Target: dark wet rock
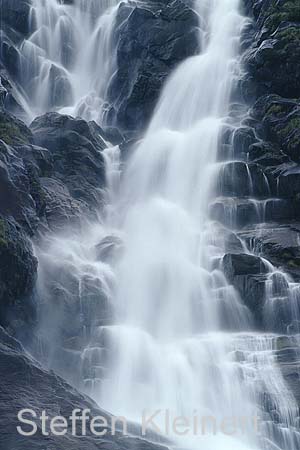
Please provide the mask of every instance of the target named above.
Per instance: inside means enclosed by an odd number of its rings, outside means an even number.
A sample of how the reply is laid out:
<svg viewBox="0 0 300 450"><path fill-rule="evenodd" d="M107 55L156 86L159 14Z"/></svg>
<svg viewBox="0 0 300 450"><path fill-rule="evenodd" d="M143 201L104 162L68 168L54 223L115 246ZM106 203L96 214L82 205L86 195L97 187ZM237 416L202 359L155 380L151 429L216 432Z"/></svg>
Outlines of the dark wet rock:
<svg viewBox="0 0 300 450"><path fill-rule="evenodd" d="M271 262L276 267L292 275L296 281L300 281L300 250L299 246L300 232L300 225L296 223L279 225L275 223L262 226L241 232L240 236L247 244L251 248L257 253L261 254Z"/></svg>
<svg viewBox="0 0 300 450"><path fill-rule="evenodd" d="M223 258L223 267L225 275L230 284L234 286L240 295L242 300L252 313L257 327L261 328L263 325L263 311L265 299L265 281L266 283L268 269L266 264L259 257L248 254L241 253L239 254L226 254Z"/></svg>
<svg viewBox="0 0 300 450"><path fill-rule="evenodd" d="M100 205L102 201L102 190L105 185L105 164L101 152L106 146L101 136L101 129L93 122L88 123L81 119L75 119L69 116L65 116L55 113L49 113L34 120L30 127L34 137L35 144L46 148L51 152L53 160L53 175L60 181L65 184L73 198L77 200L81 200L89 204Z"/></svg>
<svg viewBox="0 0 300 450"><path fill-rule="evenodd" d="M105 186L105 166L103 157L101 153L106 146L102 138L102 131L95 123L56 114L49 114L35 120L32 125L32 131L22 122L6 112L0 110L0 213L6 216L11 216L20 223L30 235L36 234L37 230L42 232L48 229L57 230L68 224L79 223L83 214L95 214L95 207L101 206L103 198L103 190Z"/></svg>
<svg viewBox="0 0 300 450"><path fill-rule="evenodd" d="M15 333L19 334L23 331L25 335L25 326L35 323L35 309L32 300L32 293L36 278L37 270L37 261L34 256L31 244L19 225L15 221L0 216L0 325L10 327Z"/></svg>
<svg viewBox="0 0 300 450"><path fill-rule="evenodd" d="M35 200L33 190L36 189L36 197L39 186L39 181L35 178L33 172L31 175L23 159L18 154L17 150L0 140L0 213L7 217L11 216L20 223L29 234L33 234L37 226L38 220Z"/></svg>
<svg viewBox="0 0 300 450"><path fill-rule="evenodd" d="M275 148L279 148L283 153L296 162L300 161L300 103L296 101L283 98L276 95L268 95L260 98L255 104L252 109L252 116L259 121L256 132L260 134L261 138L272 143Z"/></svg>
<svg viewBox="0 0 300 450"><path fill-rule="evenodd" d="M299 44L300 40L300 13L298 0L268 1L264 2L252 0L246 0L246 4L247 12L254 16L253 35L254 33L253 43L246 53L245 60L248 71L244 88L245 93L252 91L253 97L269 93L275 93L284 97L295 98L300 97L300 48Z"/></svg>
<svg viewBox="0 0 300 450"><path fill-rule="evenodd" d="M168 76L177 64L190 56L196 54L199 48L198 25L198 18L195 12L182 0L169 0L165 1L121 3L116 21L117 58L118 70L109 89L109 99L113 107L110 114L122 130L141 133L149 121L162 87Z"/></svg>
<svg viewBox="0 0 300 450"><path fill-rule="evenodd" d="M13 29L17 32L22 36L26 36L29 32L29 16L31 5L29 0L0 0L0 15L1 27L7 30Z"/></svg>
<svg viewBox="0 0 300 450"><path fill-rule="evenodd" d="M280 222L290 221L299 218L299 204L298 200L276 198L272 198L261 200L257 200L249 198L237 198L225 197L223 198L218 198L210 207L210 214L213 219L218 221L228 227L232 227L236 229L246 228L250 225L273 221L276 220Z"/></svg>
<svg viewBox="0 0 300 450"><path fill-rule="evenodd" d="M87 204L73 198L68 188L59 180L52 178L42 177L39 181L42 189L43 201L43 215L46 219L46 223L52 231L60 231L69 225L75 225L80 223L80 218L82 218L84 214L89 214L89 209Z"/></svg>
<svg viewBox="0 0 300 450"><path fill-rule="evenodd" d="M252 197L260 198L261 197L268 197L270 193L269 179L268 178L258 164L250 164L240 161L235 162L230 162L223 164L218 176L218 186L217 193L221 195L229 196Z"/></svg>
<svg viewBox="0 0 300 450"><path fill-rule="evenodd" d="M260 166L267 176L269 183L272 183L272 180L270 180L270 174L274 173L277 167L284 163L289 162L288 156L284 154L278 146L271 143L260 140L249 147L248 160L255 163ZM273 179L273 184L272 187L274 192L274 176Z"/></svg>
<svg viewBox="0 0 300 450"><path fill-rule="evenodd" d="M254 130L252 128L248 127L240 127L234 132L233 137L233 150L234 156L239 158L246 157L247 154L249 150L249 147L257 141Z"/></svg>
<svg viewBox="0 0 300 450"><path fill-rule="evenodd" d="M228 253L223 258L223 269L228 282L233 285L240 295L242 300L252 313L255 321L255 325L260 329L263 325L263 310L265 299L265 285L268 270L266 264L259 257L243 253L237 254L232 254Z"/></svg>
<svg viewBox="0 0 300 450"><path fill-rule="evenodd" d="M24 109L20 104L18 100L18 96L12 84L9 79L10 79L9 75L8 75L7 71L1 68L1 62L0 65L0 108L8 111L8 112L22 120L26 120L27 115Z"/></svg>
<svg viewBox="0 0 300 450"><path fill-rule="evenodd" d="M249 275L257 275L268 272L266 264L259 257L248 254L244 254L228 254L224 256L223 261L224 265L225 273L227 277L230 281L233 281L235 277Z"/></svg>
<svg viewBox="0 0 300 450"><path fill-rule="evenodd" d="M279 165L276 169L276 173L278 176L277 186L278 194L282 197L287 197L292 198L299 199L300 187L300 165L293 163L288 164Z"/></svg>
<svg viewBox="0 0 300 450"><path fill-rule="evenodd" d="M21 344L0 328L0 373L1 381L0 404L1 422L0 427L2 448L6 450L23 450L27 448L34 450L50 449L79 450L125 450L162 450L167 448L134 436L138 436L142 433L138 426L129 423L128 429L132 436L124 436L120 423L115 436L111 432L111 416L106 412L102 410L89 398L81 394L59 377L43 368L23 350ZM36 419L37 431L35 435L30 437L25 437L16 432L16 427L20 424L17 417L19 410L26 408L31 408L39 415L45 410L50 419L58 415L65 417L68 421L68 429L65 436L43 436L40 419ZM103 437L93 437L87 425L87 435L78 437L71 435L71 423L69 419L74 409L82 410L86 409L90 410L89 418L98 416L105 417L108 423L108 433ZM150 437L154 440L154 433ZM160 439L156 436L156 440Z"/></svg>
<svg viewBox="0 0 300 450"><path fill-rule="evenodd" d="M261 218L254 202L250 201L246 199L226 198L222 198L216 200L210 207L210 216L215 220L230 228L239 228L252 223L257 223L261 221Z"/></svg>

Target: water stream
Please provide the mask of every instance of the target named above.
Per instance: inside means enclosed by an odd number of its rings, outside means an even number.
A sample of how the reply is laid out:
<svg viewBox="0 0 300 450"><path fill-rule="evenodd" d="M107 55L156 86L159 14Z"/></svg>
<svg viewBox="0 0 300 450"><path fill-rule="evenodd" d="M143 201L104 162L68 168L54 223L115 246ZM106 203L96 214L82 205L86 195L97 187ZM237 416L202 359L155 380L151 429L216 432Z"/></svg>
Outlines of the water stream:
<svg viewBox="0 0 300 450"><path fill-rule="evenodd" d="M33 32L20 46L20 76L19 83L22 100L22 104L30 119L49 111L54 111L75 116L80 116L87 120L94 120L100 123L104 122L106 93L109 81L114 72L116 63L111 33L113 29L118 0L74 0L74 2L57 2L57 0L32 0L32 4L30 21Z"/></svg>

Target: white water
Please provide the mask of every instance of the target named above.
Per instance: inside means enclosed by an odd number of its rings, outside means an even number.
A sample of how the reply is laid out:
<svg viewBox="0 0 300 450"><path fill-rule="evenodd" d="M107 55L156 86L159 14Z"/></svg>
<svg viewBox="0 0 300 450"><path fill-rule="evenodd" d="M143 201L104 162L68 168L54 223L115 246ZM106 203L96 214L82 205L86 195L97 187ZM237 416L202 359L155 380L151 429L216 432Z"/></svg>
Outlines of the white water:
<svg viewBox="0 0 300 450"><path fill-rule="evenodd" d="M221 251L212 245L213 228L208 216L208 207L212 189L214 167L217 157L219 135L228 114L230 95L238 65L239 36L244 22L238 11L239 0L218 0L194 3L201 8L202 22L205 29L202 53L182 64L167 83L145 138L130 162L121 188L123 193L118 209L122 216L125 239L125 253L116 270L118 282L117 298L118 324L109 331L118 355L106 382L102 386L99 399L104 407L135 420L141 420L143 409L153 412L159 409L170 410L172 417L181 416L192 417L195 409L200 417L213 416L219 424L226 418L247 416L250 422L256 411L243 388L238 372L228 359L228 342L231 336L215 333L222 328L222 322L226 317L228 327L246 329L248 316L246 308L241 305L233 289L227 285L221 272L214 268L213 262ZM206 449L237 449L256 448L254 429L244 436L230 437L221 434L185 437L181 445Z"/></svg>
<svg viewBox="0 0 300 450"><path fill-rule="evenodd" d="M81 357L83 369L92 368L95 376L85 380L92 387L91 393L106 410L140 422L144 408L153 413L159 409L171 411L171 416L210 417L215 419L219 431L222 420L247 418L247 432L229 436L220 432L215 436L209 430L205 435L170 436L176 446L200 450L297 450L299 441L291 439L286 427L284 445L278 447L270 443L275 433L267 428L260 437L251 421L254 416L261 413L258 400L259 386L272 397L285 426L293 426L297 408L278 368L273 354L275 337L236 333L251 328L251 316L232 287L228 285L218 263L224 252L224 242L216 234L217 227L209 218L209 205L212 200L221 131L229 113L231 92L234 87L235 75L239 73L239 38L245 20L239 13L239 0L196 0L195 5L201 17L202 53L186 61L177 69L165 87L145 138L130 161L119 190L118 149L109 149L106 153L109 169L109 204L104 222L88 229L84 236L71 236L56 239L45 253L40 253L40 284L45 288L46 267L51 274L51 265L66 270L67 263L81 290L85 278L96 280L117 313L114 325L94 325L90 342ZM121 236L124 243L123 255L109 264L95 258L95 244L114 232ZM110 361L103 361L106 348L110 351ZM160 414L155 423L163 425ZM98 376L104 369L105 377Z"/></svg>
<svg viewBox="0 0 300 450"><path fill-rule="evenodd" d="M31 21L32 35L21 44L20 51L21 56L20 81L20 87L22 95L22 105L29 115L29 120L48 111L57 111L101 123L104 121L106 93L108 84L115 70L115 55L113 46L112 35L118 0L75 0L73 4L61 4L55 0L32 0Z"/></svg>

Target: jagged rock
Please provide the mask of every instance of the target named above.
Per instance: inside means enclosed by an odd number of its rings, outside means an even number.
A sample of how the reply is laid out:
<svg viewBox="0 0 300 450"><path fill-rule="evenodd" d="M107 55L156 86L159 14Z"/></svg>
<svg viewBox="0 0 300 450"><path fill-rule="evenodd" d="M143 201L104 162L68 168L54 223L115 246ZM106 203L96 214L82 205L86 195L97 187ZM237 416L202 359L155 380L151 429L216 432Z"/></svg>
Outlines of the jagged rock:
<svg viewBox="0 0 300 450"><path fill-rule="evenodd" d="M101 136L102 130L93 122L88 123L81 119L77 119L55 113L49 113L34 120L30 127L34 137L35 144L47 148L51 153L53 160L53 175L59 180L66 185L70 193L74 199L83 201L89 204L100 205L102 200L102 193L101 189L105 186L105 164L101 152L106 146Z"/></svg>
<svg viewBox="0 0 300 450"><path fill-rule="evenodd" d="M6 219L0 215L0 325L5 326L9 326L14 332L19 334L23 331L25 335L25 326L35 323L35 309L31 297L36 278L37 270L37 261L33 254L32 246L28 239L20 227L11 219Z"/></svg>
<svg viewBox="0 0 300 450"><path fill-rule="evenodd" d="M255 104L252 109L252 116L260 122L257 126L257 131L263 139L272 142L275 148L280 148L282 152L296 162L300 161L300 103L294 100L285 99L276 95L268 95L260 98Z"/></svg>
<svg viewBox="0 0 300 450"><path fill-rule="evenodd" d="M275 93L288 98L296 98L300 96L300 48L299 44L300 40L300 16L298 0L284 0L276 2L268 1L246 0L246 4L247 12L253 14L255 19L254 26L256 32L253 44L248 51L245 57L246 65L248 69L247 80L245 84L247 92L247 82L249 82L251 91L254 85L255 92L254 97L268 93Z"/></svg>
<svg viewBox="0 0 300 450"><path fill-rule="evenodd" d="M2 141L0 141L0 213L5 216L12 216L16 220L32 235L36 228L38 220L36 212L36 204L32 196L34 186L37 192L40 183L35 179L33 173L31 176L24 162L13 147L7 145ZM6 140L11 141L10 137ZM15 134L12 138L15 139ZM1 121L0 126L1 129Z"/></svg>
<svg viewBox="0 0 300 450"><path fill-rule="evenodd" d="M141 133L149 121L162 87L167 77L178 63L189 56L196 54L199 48L198 28L199 20L195 12L183 0L168 0L166 1L121 3L116 21L117 59L118 70L109 89L109 101L114 106L110 113L122 130Z"/></svg>

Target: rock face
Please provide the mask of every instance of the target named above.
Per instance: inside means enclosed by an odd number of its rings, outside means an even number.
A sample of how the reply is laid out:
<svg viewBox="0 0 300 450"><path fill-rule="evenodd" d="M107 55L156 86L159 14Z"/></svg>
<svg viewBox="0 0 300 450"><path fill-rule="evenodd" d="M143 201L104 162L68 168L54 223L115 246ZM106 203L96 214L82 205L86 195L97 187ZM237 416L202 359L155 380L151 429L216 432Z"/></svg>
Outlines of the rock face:
<svg viewBox="0 0 300 450"><path fill-rule="evenodd" d="M31 235L35 234L38 228L59 228L77 218L84 212L90 212L102 204L103 190L105 183L105 166L103 157L101 153L106 146L101 136L101 129L94 123L87 123L82 120L51 113L36 119L29 130L22 122L5 112L0 112L0 183L2 187L0 195L0 213L6 216L13 216Z"/></svg>
<svg viewBox="0 0 300 450"><path fill-rule="evenodd" d="M75 119L69 116L65 116L55 113L50 113L34 120L30 127L33 134L34 143L49 150L53 162L52 171L52 175L65 185L74 199L99 206L101 197L101 190L105 185L105 164L101 152L107 147L101 136L102 130L93 122L88 123L81 119Z"/></svg>
<svg viewBox="0 0 300 450"><path fill-rule="evenodd" d="M289 98L295 98L300 97L300 17L299 4L297 0L270 1L250 0L245 0L247 12L254 16L256 27L254 31L254 42L246 58L247 68L252 81L255 88L254 90L257 96L269 93L276 94Z"/></svg>
<svg viewBox="0 0 300 450"><path fill-rule="evenodd" d="M300 327L294 321L300 313L300 297L293 282L299 282L298 253L300 210L300 119L300 77L299 52L300 9L298 0L278 1L244 0L245 12L253 19L244 32L243 40L245 76L239 82L241 98L251 107L249 112L237 117L242 122L238 129L227 131L222 149L233 162L225 162L221 164L216 190L217 198L211 206L211 217L226 226L235 229L237 235L246 246L239 254L226 254L223 260L224 271L230 283L234 285L244 302L252 312L257 328L280 333L293 332Z"/></svg>
<svg viewBox="0 0 300 450"><path fill-rule="evenodd" d="M0 324L11 327L15 333L25 332L25 325L35 323L35 309L31 296L36 278L37 270L37 261L33 254L32 247L26 236L19 225L14 220L6 220L0 216Z"/></svg>
<svg viewBox="0 0 300 450"><path fill-rule="evenodd" d="M87 397L82 395L56 375L45 370L34 360L25 353L20 343L13 338L0 327L0 375L1 379L0 410L2 419L0 424L1 440L1 448L8 450L23 450L27 448L34 450L48 449L81 450L95 450L99 449L112 450L166 450L166 447L132 436L125 436L119 430L114 437L109 431L104 437L95 437L88 430L86 436L79 438L71 435L71 422L68 420L68 432L63 436L42 436L41 420L36 419L37 431L34 436L25 437L16 432L16 426L21 425L25 430L25 425L18 422L17 416L20 409L28 408L33 409L39 416L44 409L51 418L58 415L69 418L75 408L82 410L87 409L91 411L90 418L100 416L106 418L110 431L111 417L108 413L99 409L95 403ZM141 432L129 425L128 429L137 435Z"/></svg>
<svg viewBox="0 0 300 450"><path fill-rule="evenodd" d="M105 185L105 166L102 152L106 146L101 136L102 130L94 123L52 113L36 119L32 124L30 129L22 122L3 110L0 110L0 278L0 325L10 327L17 335L24 325L33 326L36 316L33 295L33 291L36 275L37 263L28 237L35 239L41 234L62 230L67 225L79 225L83 215L92 217L103 203L103 189Z"/></svg>
<svg viewBox="0 0 300 450"><path fill-rule="evenodd" d="M29 0L0 0L0 5L1 17L0 15L1 23L1 27L9 31L13 30L21 35L26 36L29 32L29 17L30 9L31 5Z"/></svg>
<svg viewBox="0 0 300 450"><path fill-rule="evenodd" d="M196 54L199 49L199 41L198 32L199 20L196 14L187 3L182 0L175 0L159 1L150 1L121 3L116 21L117 61L118 70L109 89L109 100L112 104L111 117L120 128L128 132L141 132L147 125L153 111L162 87L166 79L177 64L188 57Z"/></svg>

